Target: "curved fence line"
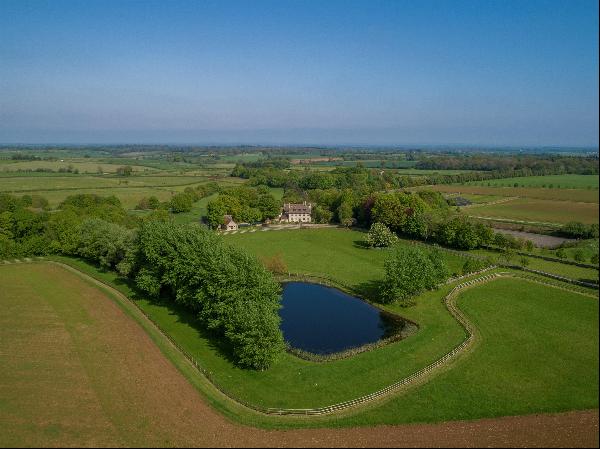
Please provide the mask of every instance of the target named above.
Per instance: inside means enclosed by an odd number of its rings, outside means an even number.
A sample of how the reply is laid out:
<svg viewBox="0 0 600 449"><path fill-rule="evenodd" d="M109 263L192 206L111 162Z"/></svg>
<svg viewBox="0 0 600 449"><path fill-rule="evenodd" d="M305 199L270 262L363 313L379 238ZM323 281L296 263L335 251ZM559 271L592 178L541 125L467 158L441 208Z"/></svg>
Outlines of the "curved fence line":
<svg viewBox="0 0 600 449"><path fill-rule="evenodd" d="M236 397L221 387L210 371L205 368L190 354L183 348L167 333L163 331L159 324L153 319L134 301L107 283L84 273L72 266L60 262L50 261L51 262L82 274L101 284L135 307L176 349L180 351L189 362L219 391L230 399L247 408L268 415L324 415L344 410L379 399L390 394L423 378L437 368L447 363L468 347L472 342L475 329L458 308L454 305L452 300L457 292L464 288L480 283L489 281L499 276L495 273L471 280L455 286L442 300L449 311L467 333L467 338L459 345L431 364L404 378L397 382L382 389L355 399L323 407L302 409L286 408L266 408L249 403Z"/></svg>
<svg viewBox="0 0 600 449"><path fill-rule="evenodd" d="M383 398L399 390L425 378L435 370L449 363L466 350L473 344L477 330L474 326L456 305L454 299L463 289L504 277L516 277L557 288L555 285L521 274L506 272L493 273L472 279L455 286L442 300L449 313L453 316L466 333L466 339L450 351L432 363L408 376L382 389L358 398L323 407L299 409L293 408L267 408L248 403L236 397L221 387L215 379L211 372L206 369L190 354L175 341L169 334L162 330L159 324L153 319L135 302L106 282L89 275L70 265L61 262L51 261L46 261L63 267L95 282L103 286L122 300L134 306L172 346L178 350L185 358L193 366L211 383L213 387L233 401L251 410L267 415L312 416L325 415L345 410ZM576 290L564 287L557 287L587 296L592 296ZM34 260L27 259L16 263L31 262Z"/></svg>
<svg viewBox="0 0 600 449"><path fill-rule="evenodd" d="M535 258L553 262L585 268L589 268L599 270L599 266L583 262L574 261L567 259L563 259L556 257L548 256L540 254L536 254L518 250L516 254L523 256ZM498 252L502 252L501 248L489 245L485 245L483 248Z"/></svg>

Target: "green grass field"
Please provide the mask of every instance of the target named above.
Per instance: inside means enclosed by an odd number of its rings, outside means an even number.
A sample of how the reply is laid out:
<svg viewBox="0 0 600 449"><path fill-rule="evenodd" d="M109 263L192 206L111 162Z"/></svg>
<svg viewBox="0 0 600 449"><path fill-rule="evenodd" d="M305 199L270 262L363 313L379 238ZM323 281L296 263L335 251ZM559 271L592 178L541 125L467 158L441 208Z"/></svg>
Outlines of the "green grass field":
<svg viewBox="0 0 600 449"><path fill-rule="evenodd" d="M472 352L462 357L427 383L395 396L380 404L342 416L309 420L290 418L233 416L245 422L271 427L344 426L428 422L593 408L598 406L598 300L573 293L516 279L503 279L467 290L460 297L458 303L481 332L481 340ZM394 378L399 378L435 359L464 338L464 334L442 305L440 299L450 287L419 296L416 307L405 309L391 308L421 324L418 333L403 341L341 361L318 364L302 361L288 354L267 372L252 372L236 369L219 350L219 345L195 325L190 315L176 308L151 302L139 297L112 273L102 272L82 262L69 260L81 269L111 283L131 297L181 345L213 373L214 378L232 394L260 405L291 406L316 406L345 396L355 397Z"/></svg>
<svg viewBox="0 0 600 449"><path fill-rule="evenodd" d="M583 256L586 263L591 263L590 259L595 254L599 253L599 239L591 239L587 240L582 240L574 243L574 245L563 248L564 253L566 254L566 259L575 260L575 255L578 251ZM543 249L539 248L535 251L540 254L553 257L557 257L557 249Z"/></svg>
<svg viewBox="0 0 600 449"><path fill-rule="evenodd" d="M481 331L482 341L472 354L464 358L453 367L430 382L354 419L360 424L417 421L440 421L561 411L575 409L598 408L598 300L518 280L501 279L463 292L458 301L458 305Z"/></svg>
<svg viewBox="0 0 600 449"><path fill-rule="evenodd" d="M358 290L368 289L370 283L383 278L383 264L388 250L379 250L367 249L363 244L366 234L360 231L340 228L269 231L259 231L252 233L236 234L223 236L227 241L244 248L256 255L266 257L280 254L291 272L318 276L325 274ZM447 253L443 253L446 262L452 272L461 273L466 259Z"/></svg>
<svg viewBox="0 0 600 449"><path fill-rule="evenodd" d="M57 171L62 168L65 169L71 166L76 169L81 173L97 174L98 172L103 173L115 173L117 169L126 164L119 164L117 160L110 163L100 160L95 161L85 158L79 159L66 159L62 161L7 161L0 164L0 172L15 172L21 170L26 170L47 169ZM156 168L138 165L132 165L133 171L137 173L142 172L157 172Z"/></svg>
<svg viewBox="0 0 600 449"><path fill-rule="evenodd" d="M315 407L345 400L376 390L436 359L463 339L464 333L439 301L450 286L419 296L416 307L404 308L393 305L388 309L416 321L420 326L419 332L407 339L349 359L321 364L307 362L287 354L267 372L246 371L236 368L228 359L226 349L219 346L212 337L200 328L189 313L171 305L153 302L138 296L136 302L192 355L202 362L204 367L210 370L218 383L235 397L263 406L282 407ZM369 250L357 245L363 233L339 229L312 229L301 231L274 231L229 235L224 238L259 255L282 253L291 271L328 276L342 283L358 288L369 284L381 276L384 251ZM381 421L398 422L413 421L408 414L397 415L395 411ZM361 414L347 420L347 424L371 421L370 414ZM519 291L529 294L532 289L549 289L526 283L526 289L522 285ZM96 274L117 285L117 276L111 273ZM572 293L550 290L559 297L579 297ZM136 297L126 284L118 287L131 296ZM91 266L79 265L88 270L94 270ZM512 294L511 298L515 300L523 297ZM597 305L597 301L590 300L587 304ZM508 359L498 362L511 365ZM545 328L549 324L541 322L540 327ZM476 416L476 409L467 412ZM443 401L441 391L438 400Z"/></svg>
<svg viewBox="0 0 600 449"><path fill-rule="evenodd" d="M124 207L128 209L134 208L143 197L155 196L161 201L168 201L172 196L188 187L194 187L209 182L216 182L225 187L233 187L243 182L240 178L223 177L204 171L197 171L198 175L192 176L185 174L181 175L170 173L164 173L160 176L153 172L149 175L136 175L127 177L87 175L49 176L41 176L33 174L29 176L0 177L0 191L17 195L32 194L40 195L47 198L51 207L56 207L68 196L81 193L94 194L105 196L113 195L120 199Z"/></svg>
<svg viewBox="0 0 600 449"><path fill-rule="evenodd" d="M487 195L501 196L506 197L521 197L531 199L535 199L568 202L578 202L599 203L599 195L597 190L579 189L570 189L523 187L493 187L469 185L455 185L438 185L427 187L444 193Z"/></svg>
<svg viewBox="0 0 600 449"><path fill-rule="evenodd" d="M581 267L558 262L550 261L533 257L525 257L528 262L527 268L534 269L586 282L595 282L598 278L598 270L591 268ZM471 250L471 253L491 258L493 260L498 260L502 263L506 263L506 260L502 258L500 253L496 251L484 249ZM520 266L522 257L519 255L514 255L509 262ZM538 251L538 253L555 256L551 251Z"/></svg>
<svg viewBox="0 0 600 449"><path fill-rule="evenodd" d="M320 364L308 362L286 353L269 371L259 372L238 369L227 357L225 348L221 348L196 322L190 313L172 305L153 302L141 297L137 298L137 303L165 329L187 351L201 361L204 367L211 371L219 384L236 397L261 406L280 407L314 407L343 401L381 388L433 361L463 339L463 331L447 312L439 299L442 292L428 292L418 307L406 309L391 305L390 310L419 321L420 331L400 344L391 344L375 351L364 353L350 359ZM350 254L367 253L379 258L383 257L382 252L353 247L353 239L360 237L360 233L332 229L317 241L331 240L336 233L344 238ZM382 270L378 262L374 267L371 256L364 255L351 263L356 269L347 275L354 276L361 271L365 283L378 278L371 277ZM354 281L340 271L319 271L332 276L342 282L349 283ZM109 282L118 283L117 276L110 272L100 274ZM287 235L287 239L293 238L294 231L273 232L273 237ZM119 285L123 292L135 298L135 292L125 285ZM340 252L338 256L349 259L348 253ZM348 380L343 383L336 382L341 376ZM289 266L300 271L301 265ZM320 258L317 253L311 260L315 261ZM315 268L310 271L316 273L323 268ZM78 265L89 270L90 266Z"/></svg>
<svg viewBox="0 0 600 449"><path fill-rule="evenodd" d="M464 210L466 214L477 217L501 218L518 221L522 221L563 224L572 221L578 221L589 224L594 223L598 223L598 219L599 208L598 203L591 203L543 200L526 198L520 198L503 203L479 206L475 205Z"/></svg>
<svg viewBox="0 0 600 449"><path fill-rule="evenodd" d="M372 294L372 283L383 277L383 263L387 250L370 250L362 247L361 243L365 236L363 232L338 228L268 231L259 231L252 233L225 235L225 239L261 257L270 257L279 253L291 272L318 276L325 273L339 281L367 295ZM584 281L597 280L598 270L528 257L530 268ZM453 273L461 274L462 267L466 259L444 252L445 261ZM501 254L490 250L481 249L470 252L477 255L497 260ZM515 256L511 263L519 264L520 256Z"/></svg>
<svg viewBox="0 0 600 449"><path fill-rule="evenodd" d="M207 181L208 177L204 176L132 176L128 177L108 176L97 176L86 175L82 176L50 177L45 178L41 177L32 177L23 179L22 177L10 178L0 177L0 190L15 193L36 191L89 189L108 188L113 187L117 188L154 187L171 187L175 186L196 184L200 182Z"/></svg>
<svg viewBox="0 0 600 449"><path fill-rule="evenodd" d="M451 198L459 196L468 200L475 204L487 203L495 201L504 200L508 197L497 195L487 195L465 194L451 194L446 197Z"/></svg>
<svg viewBox="0 0 600 449"><path fill-rule="evenodd" d="M202 217L206 216L208 203L218 197L218 194L213 194L198 201L194 203L191 211L183 213L176 214L172 214L173 221L178 224L198 223L201 221Z"/></svg>
<svg viewBox="0 0 600 449"><path fill-rule="evenodd" d="M497 187L515 187L515 184L520 187L575 189L593 189L598 190L599 184L599 175L588 175L566 174L564 175L553 175L509 178L486 181L476 181L468 183L470 185L488 186Z"/></svg>

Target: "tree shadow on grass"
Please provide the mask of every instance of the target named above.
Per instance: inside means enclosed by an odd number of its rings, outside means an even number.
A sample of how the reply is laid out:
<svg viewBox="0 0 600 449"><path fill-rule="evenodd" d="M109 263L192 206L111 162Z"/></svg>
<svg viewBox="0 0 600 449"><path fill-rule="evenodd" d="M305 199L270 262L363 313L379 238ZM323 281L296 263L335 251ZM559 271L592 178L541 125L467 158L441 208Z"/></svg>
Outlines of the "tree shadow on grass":
<svg viewBox="0 0 600 449"><path fill-rule="evenodd" d="M364 249L370 249L370 248L366 241L362 240L355 240L354 242L353 240L353 245L355 248Z"/></svg>
<svg viewBox="0 0 600 449"><path fill-rule="evenodd" d="M113 282L116 286L125 286L131 293L127 296L139 306L140 301L147 301L151 306L164 309L168 315L175 318L174 323L183 324L192 329L195 336L206 341L209 348L215 352L230 363L237 366L233 354L233 349L230 343L218 332L207 329L195 313L184 306L165 296L153 298L145 294L144 292L137 288L134 281L123 277L116 277ZM155 318L150 317L153 322L166 334L170 337L175 340L174 336L170 334L164 329L165 325L161 324ZM193 349L190 347L186 348L180 341L175 342L186 352L190 353ZM203 360L199 358L198 363L205 368ZM195 355L190 354L195 358Z"/></svg>
<svg viewBox="0 0 600 449"><path fill-rule="evenodd" d="M384 280L370 280L356 285L355 284L354 288L359 295L365 299L370 302L377 303L381 303L380 290Z"/></svg>

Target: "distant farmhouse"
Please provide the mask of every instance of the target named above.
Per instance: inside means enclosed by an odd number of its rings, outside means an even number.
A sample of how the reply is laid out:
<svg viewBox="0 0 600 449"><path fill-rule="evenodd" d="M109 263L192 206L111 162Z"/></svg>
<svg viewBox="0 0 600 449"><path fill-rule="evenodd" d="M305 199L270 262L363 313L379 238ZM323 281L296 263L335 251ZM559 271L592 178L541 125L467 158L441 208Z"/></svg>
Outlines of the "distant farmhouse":
<svg viewBox="0 0 600 449"><path fill-rule="evenodd" d="M222 231L223 230L228 231L238 230L238 224L234 221L232 216L230 215L224 215L224 222L221 226Z"/></svg>
<svg viewBox="0 0 600 449"><path fill-rule="evenodd" d="M312 204L304 202L303 204L284 203L283 210L279 217L279 222L298 223L310 223L312 219Z"/></svg>

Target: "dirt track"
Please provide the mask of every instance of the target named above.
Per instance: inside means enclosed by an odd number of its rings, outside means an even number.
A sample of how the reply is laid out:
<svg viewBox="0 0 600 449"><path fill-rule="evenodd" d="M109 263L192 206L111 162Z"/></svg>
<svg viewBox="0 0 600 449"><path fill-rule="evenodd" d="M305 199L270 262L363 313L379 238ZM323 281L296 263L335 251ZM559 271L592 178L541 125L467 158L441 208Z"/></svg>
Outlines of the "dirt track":
<svg viewBox="0 0 600 449"><path fill-rule="evenodd" d="M426 425L383 426L371 428L270 431L241 426L230 422L208 405L197 391L163 355L147 334L114 303L101 292L60 267L40 264L1 269L19 297L13 294L1 295L3 305L11 311L12 319L2 321L4 345L0 354L2 363L0 379L13 379L10 386L0 383L0 399L9 399L10 407L0 407L0 446L79 446L164 446L283 446L287 447L310 446L371 447L416 446L598 446L598 410L562 414L520 417ZM31 316L34 312L37 321L14 319ZM20 323L19 329L6 329L15 321ZM32 364L43 366L43 371L32 369ZM77 292L65 300L65 291ZM22 298L30 298L31 306ZM45 331L42 321L51 332Z"/></svg>

